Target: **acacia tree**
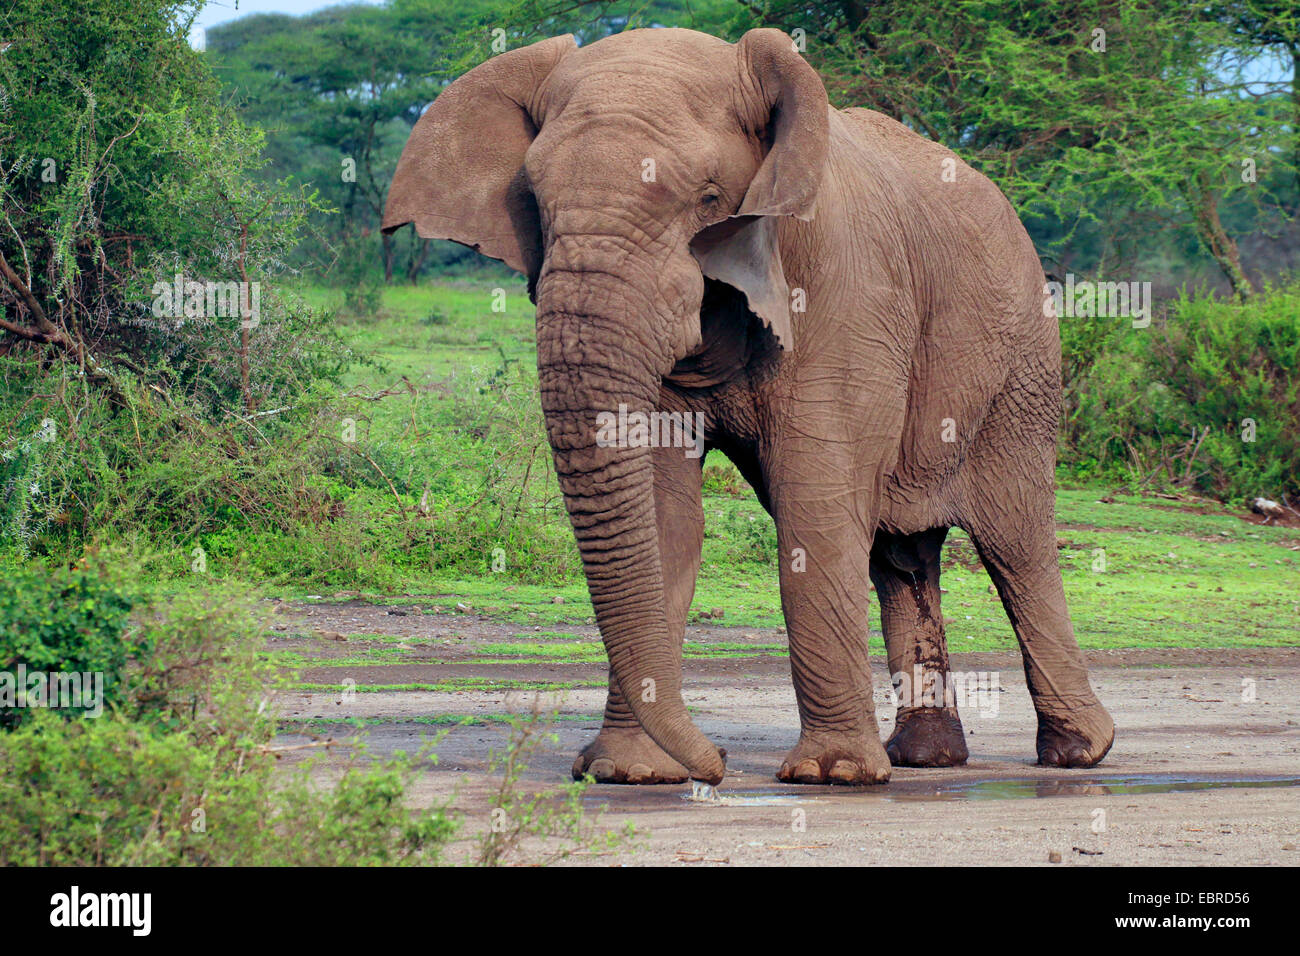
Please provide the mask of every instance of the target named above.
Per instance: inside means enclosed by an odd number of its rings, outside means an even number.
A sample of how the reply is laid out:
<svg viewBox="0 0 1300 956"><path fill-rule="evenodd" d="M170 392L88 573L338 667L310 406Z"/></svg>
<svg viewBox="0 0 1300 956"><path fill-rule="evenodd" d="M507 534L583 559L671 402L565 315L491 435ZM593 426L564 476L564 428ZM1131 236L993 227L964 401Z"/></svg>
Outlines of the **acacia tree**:
<svg viewBox="0 0 1300 956"><path fill-rule="evenodd" d="M1203 7L1170 0L1045 0L1028 4L1011 0L904 0L900 2L754 0L746 5L755 21L804 32L809 59L819 68L836 105L870 105L956 150L997 182L1024 218L1049 217L1066 225L1061 239L1069 239L1080 222L1130 222L1116 208L1163 217L1192 230L1241 298L1253 292L1234 237L1224 226L1219 209L1228 199L1246 197L1259 207L1279 207L1282 198L1262 184L1281 181L1277 169L1289 168L1297 139L1293 107L1294 83L1258 81L1254 76L1261 36L1294 37L1294 13L1281 4L1256 3Z"/></svg>
<svg viewBox="0 0 1300 956"><path fill-rule="evenodd" d="M262 139L223 102L219 85L185 37L199 5L191 0L105 0L90 7L75 0L16 0L0 12L0 35L7 39L0 63L0 352L16 360L38 354L47 365L56 362L76 381L104 387L120 404L128 404L129 377L173 401L194 401L209 411L237 406L250 413L299 369L307 320L275 292L285 250L292 245L313 202L309 192L258 185L249 174L259 163ZM152 289L178 273L191 280L266 284L256 332L238 316L177 323L156 314Z"/></svg>
<svg viewBox="0 0 1300 956"><path fill-rule="evenodd" d="M303 17L264 15L243 18L210 32L209 51L216 73L244 104L244 116L268 130L273 173L312 183L335 208L337 215L321 222L350 262L361 263L380 222L388 188L401 149L423 109L457 73L446 70L448 53L468 24L504 5L498 0L471 0L451 6L436 0L393 0L382 6L357 5L334 7ZM407 242L405 277L412 282L428 253L429 243L414 236L379 236L386 282L393 279L400 254L397 242Z"/></svg>

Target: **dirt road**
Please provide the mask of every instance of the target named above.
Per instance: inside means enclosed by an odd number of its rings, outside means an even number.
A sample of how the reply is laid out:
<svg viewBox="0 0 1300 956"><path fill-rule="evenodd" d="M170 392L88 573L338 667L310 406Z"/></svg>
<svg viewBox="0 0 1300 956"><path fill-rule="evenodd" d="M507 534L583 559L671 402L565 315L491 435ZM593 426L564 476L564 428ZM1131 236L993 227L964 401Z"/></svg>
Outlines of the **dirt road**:
<svg viewBox="0 0 1300 956"><path fill-rule="evenodd" d="M608 855L579 856L571 862L698 865L1031 864L1074 866L1153 864L1247 865L1300 863L1300 648L1241 650L1112 650L1087 653L1095 688L1116 719L1117 742L1102 766L1086 771L1050 770L1033 765L1035 722L1017 654L953 654L953 671L982 675L986 692L963 711L971 759L963 769L896 769L890 785L862 790L781 785L772 776L799 732L787 658L769 649L785 645L781 632L690 625L687 636L701 655L687 661L685 698L701 730L728 751L728 774L717 801L693 802L689 786L634 787L593 786L585 799L602 827L619 828L630 820L642 835L634 847ZM576 751L598 731L606 670L595 642L576 661L546 657L547 641L598 642L594 628L567 626L563 635L473 618L351 603L286 607L285 624L270 646L302 657L301 679L320 688L282 694L281 712L316 737L356 733L343 719L364 723L373 753L416 750L422 740L464 715L482 723L453 727L438 748L439 762L422 773L416 793L423 800L454 800L469 821L486 819L490 811L487 753L507 739L502 714L528 711L537 693L558 706L560 748L533 761L526 778L540 787L564 780ZM881 730L888 736L894 711L883 656L877 656L875 677Z"/></svg>

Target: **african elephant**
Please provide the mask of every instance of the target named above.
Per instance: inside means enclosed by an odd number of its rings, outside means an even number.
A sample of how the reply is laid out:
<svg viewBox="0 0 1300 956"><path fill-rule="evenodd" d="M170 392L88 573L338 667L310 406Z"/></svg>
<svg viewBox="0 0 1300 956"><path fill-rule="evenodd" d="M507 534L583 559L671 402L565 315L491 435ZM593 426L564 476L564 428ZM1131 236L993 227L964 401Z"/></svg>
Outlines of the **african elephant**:
<svg viewBox="0 0 1300 956"><path fill-rule="evenodd" d="M573 767L607 783L720 782L726 756L693 725L682 700L682 640L702 555L702 459L670 441L598 441L601 415L700 414L706 445L730 457L774 519L800 735L777 774L785 782L862 784L887 782L892 764L944 766L963 763L968 752L955 706L901 706L891 740L880 742L868 662L869 580L879 596L890 671L948 677L939 583L940 545L952 525L969 533L1014 625L1038 722L1038 762L1061 767L1093 766L1111 747L1114 724L1092 690L1068 615L1056 552L1053 479L1060 392L1059 335L1035 250L1008 202L992 184L946 149L869 109L831 109L820 78L777 29L753 29L734 44L686 29L621 32L580 48L566 35L494 56L447 86L414 127L394 174L382 228L414 223L419 236L457 240L524 273L536 312L539 384L548 437L611 669L603 728Z"/></svg>

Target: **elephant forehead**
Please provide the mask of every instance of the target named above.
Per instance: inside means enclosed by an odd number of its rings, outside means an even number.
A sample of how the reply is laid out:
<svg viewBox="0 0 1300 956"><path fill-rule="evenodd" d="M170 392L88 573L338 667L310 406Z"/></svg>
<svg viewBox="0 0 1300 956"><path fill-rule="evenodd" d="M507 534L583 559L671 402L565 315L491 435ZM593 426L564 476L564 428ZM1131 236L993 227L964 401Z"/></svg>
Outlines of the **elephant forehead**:
<svg viewBox="0 0 1300 956"><path fill-rule="evenodd" d="M734 45L711 35L692 30L677 28L650 28L626 31L608 36L579 48L569 59L577 63L633 57L644 59L658 58L670 67L698 60L720 60L728 56L734 56Z"/></svg>
<svg viewBox="0 0 1300 956"><path fill-rule="evenodd" d="M563 60L550 77L548 121L559 115L605 116L619 113L645 117L661 127L672 126L674 120L708 124L715 120L732 121L738 88L736 48L730 43L688 30L660 29L631 31L603 39L580 49Z"/></svg>

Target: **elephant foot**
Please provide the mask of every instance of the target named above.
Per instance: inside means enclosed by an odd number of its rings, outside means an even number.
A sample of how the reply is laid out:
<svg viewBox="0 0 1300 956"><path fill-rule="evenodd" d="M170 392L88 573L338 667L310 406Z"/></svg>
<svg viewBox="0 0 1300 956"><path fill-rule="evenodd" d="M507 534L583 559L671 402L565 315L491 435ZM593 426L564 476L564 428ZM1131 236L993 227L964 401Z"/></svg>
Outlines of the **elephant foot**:
<svg viewBox="0 0 1300 956"><path fill-rule="evenodd" d="M850 785L859 786L887 783L891 775L890 761L876 734L843 734L819 733L802 736L799 742L787 755L777 775L778 780L785 783Z"/></svg>
<svg viewBox="0 0 1300 956"><path fill-rule="evenodd" d="M1100 762L1110 749L1114 739L1114 725L1111 716L1098 701L1084 707L1063 711L1059 717L1040 712L1037 740L1038 764L1045 766L1053 766L1065 768L1090 767Z"/></svg>
<svg viewBox="0 0 1300 956"><path fill-rule="evenodd" d="M960 719L955 708L912 707L898 709L895 730L885 745L890 762L895 766L922 767L950 767L964 765L969 756Z"/></svg>
<svg viewBox="0 0 1300 956"><path fill-rule="evenodd" d="M663 784L680 784L689 779L689 771L665 752L639 728L617 730L604 727L594 741L581 751L572 767L573 779L580 780L587 773L600 783L644 785Z"/></svg>

